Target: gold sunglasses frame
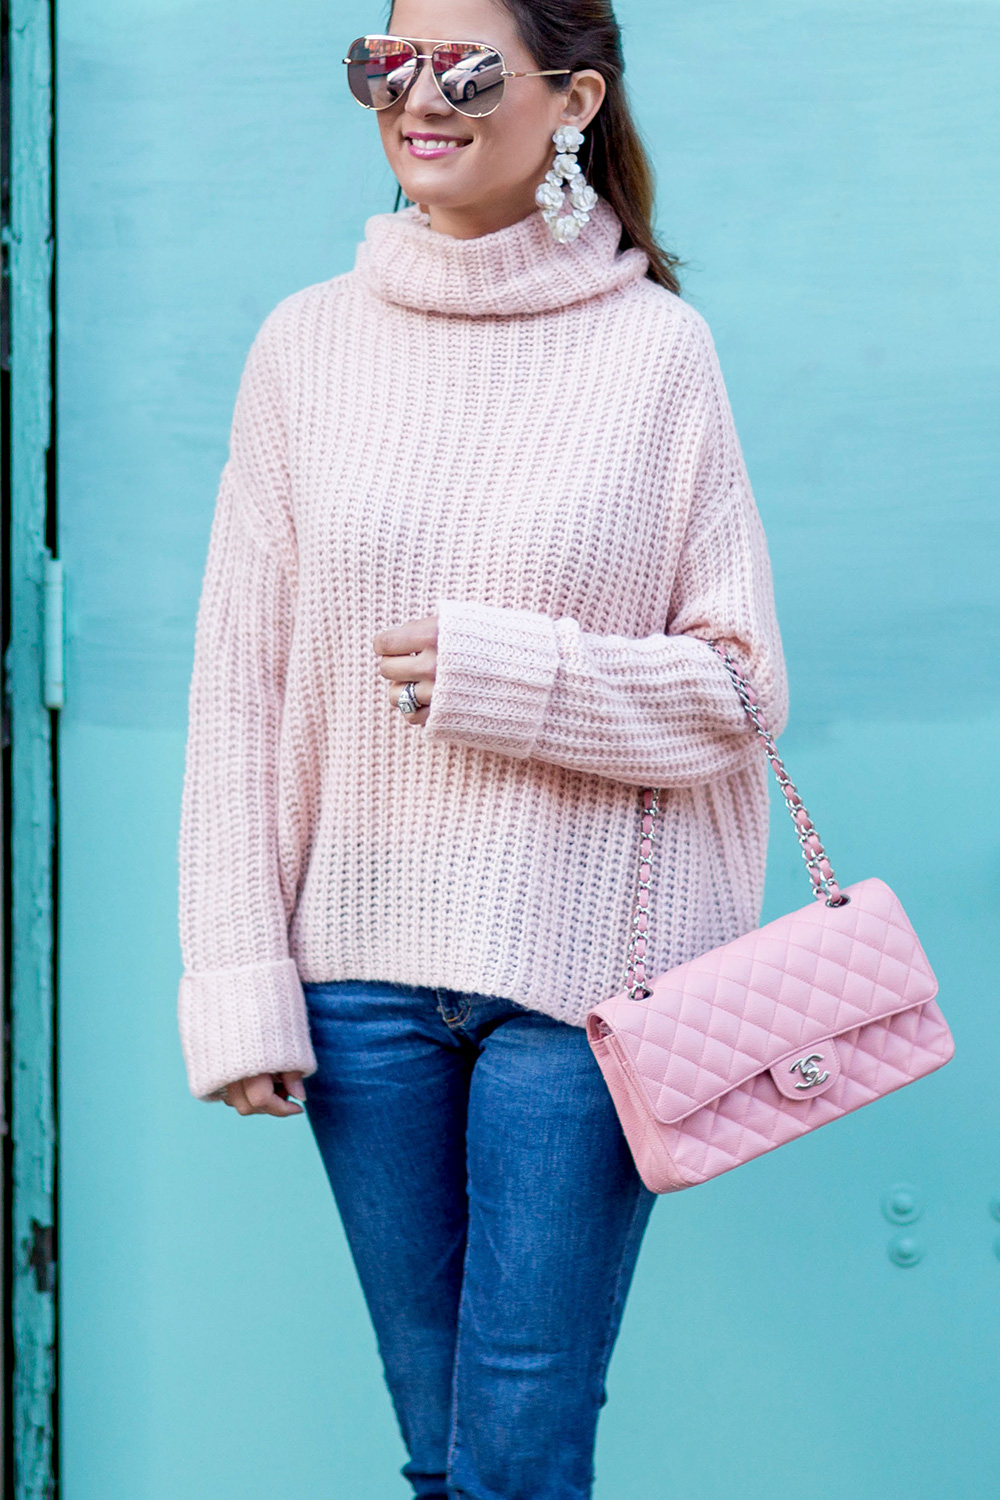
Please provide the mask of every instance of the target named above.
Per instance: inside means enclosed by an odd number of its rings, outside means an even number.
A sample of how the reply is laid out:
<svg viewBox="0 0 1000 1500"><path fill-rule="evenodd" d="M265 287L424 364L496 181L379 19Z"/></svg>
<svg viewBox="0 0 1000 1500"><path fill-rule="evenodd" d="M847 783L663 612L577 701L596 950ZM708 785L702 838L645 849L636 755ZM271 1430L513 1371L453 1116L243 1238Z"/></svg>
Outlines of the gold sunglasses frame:
<svg viewBox="0 0 1000 1500"><path fill-rule="evenodd" d="M414 40L394 34L371 33L356 38L355 42L371 38L381 41L401 42L414 49L416 62L432 59L434 51L441 47L468 47L494 53L499 58L501 65L501 77L504 81L504 90L497 102L489 109L475 115L468 114L447 97L433 67L431 71L435 86L447 105L465 118L485 118L501 106L506 94L506 79L515 78L571 75L573 70L568 68L530 71L514 71L506 69L506 61L500 49L490 44L478 41L459 41L443 39L432 41L432 53L421 54ZM384 105L365 104L351 89L351 95L361 108L374 112L380 112L397 104L403 99L419 76L419 66L397 98ZM344 64L358 66L363 64L349 55L341 59Z"/></svg>

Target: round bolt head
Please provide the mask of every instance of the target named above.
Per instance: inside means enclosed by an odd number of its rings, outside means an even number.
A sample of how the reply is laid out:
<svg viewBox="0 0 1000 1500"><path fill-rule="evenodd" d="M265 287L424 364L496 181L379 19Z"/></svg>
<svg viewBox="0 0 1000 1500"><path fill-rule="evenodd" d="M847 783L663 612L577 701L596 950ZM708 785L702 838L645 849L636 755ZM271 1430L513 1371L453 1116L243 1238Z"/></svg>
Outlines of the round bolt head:
<svg viewBox="0 0 1000 1500"><path fill-rule="evenodd" d="M922 1215L924 1206L922 1196L916 1188L908 1184L899 1183L892 1186L882 1198L881 1205L883 1215L891 1223L906 1224L916 1222Z"/></svg>
<svg viewBox="0 0 1000 1500"><path fill-rule="evenodd" d="M911 1268L920 1263L924 1256L924 1249L920 1241L910 1234L901 1233L894 1236L888 1243L887 1250L890 1260L897 1266L901 1268Z"/></svg>

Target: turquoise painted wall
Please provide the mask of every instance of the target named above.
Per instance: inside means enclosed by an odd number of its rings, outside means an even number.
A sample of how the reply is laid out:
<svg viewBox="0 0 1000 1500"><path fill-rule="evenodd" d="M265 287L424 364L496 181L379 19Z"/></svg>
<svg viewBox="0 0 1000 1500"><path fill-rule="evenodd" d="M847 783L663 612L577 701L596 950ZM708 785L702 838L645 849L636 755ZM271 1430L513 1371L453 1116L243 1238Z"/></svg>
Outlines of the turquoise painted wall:
<svg viewBox="0 0 1000 1500"><path fill-rule="evenodd" d="M804 1142L656 1207L613 1369L598 1453L598 1500L779 1500L805 1490L819 1500L985 1500L998 1492L1000 1224L988 1209L999 1190L996 753L996 516L1000 394L996 94L1000 65L1000 2L701 0L691 6L622 0L633 91L659 171L663 233L688 262L686 294L712 323L771 547L794 698L785 750L844 881L878 872L898 889L937 969L959 1053L943 1073ZM382 5L258 0L59 0L58 45L60 547L68 569L68 688L61 732L62 1449L64 1500L262 1499L285 1489L343 1500L403 1500L402 1457L353 1271L303 1122L245 1121L187 1098L176 1036L175 842L193 614L240 363L259 322L283 294L349 267L366 216L394 200L372 121L349 101L338 62L347 39L382 19ZM899 1180L922 1191L921 1264L905 1271L890 1263L880 1197ZM767 915L806 901L797 848L775 819Z"/></svg>

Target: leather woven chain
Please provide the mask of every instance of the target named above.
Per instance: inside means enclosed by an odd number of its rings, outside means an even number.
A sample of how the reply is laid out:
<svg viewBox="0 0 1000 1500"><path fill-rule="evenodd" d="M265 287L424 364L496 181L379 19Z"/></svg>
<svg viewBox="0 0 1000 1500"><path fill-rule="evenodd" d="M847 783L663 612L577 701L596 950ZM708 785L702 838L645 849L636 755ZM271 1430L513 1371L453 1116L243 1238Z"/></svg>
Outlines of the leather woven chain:
<svg viewBox="0 0 1000 1500"><path fill-rule="evenodd" d="M775 774L793 822L816 899L823 899L829 907L849 904L850 898L841 891L814 825L778 753L775 742L765 723L761 707L750 684L727 649L713 639L707 643L723 661L746 713L764 744L767 758ZM645 985L645 960L649 939L652 857L656 834L656 819L659 809L658 789L643 789L642 800L639 876L631 931L627 948L624 987L631 1000L642 1000L652 992Z"/></svg>

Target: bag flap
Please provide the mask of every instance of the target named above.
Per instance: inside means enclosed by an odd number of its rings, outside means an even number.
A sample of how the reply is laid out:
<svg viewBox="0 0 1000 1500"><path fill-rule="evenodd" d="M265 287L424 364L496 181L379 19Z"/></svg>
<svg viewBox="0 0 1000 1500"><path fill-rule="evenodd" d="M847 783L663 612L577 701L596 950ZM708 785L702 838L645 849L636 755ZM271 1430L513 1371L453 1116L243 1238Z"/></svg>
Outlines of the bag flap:
<svg viewBox="0 0 1000 1500"><path fill-rule="evenodd" d="M766 1070L829 1038L930 1001L937 993L937 981L897 897L883 881L874 877L845 888L850 904L829 908L820 900L654 978L646 1001L631 1001L625 993L605 1001L591 1013L612 1031L622 1057L661 1123L675 1124ZM600 1033L591 1022L591 1036Z"/></svg>

